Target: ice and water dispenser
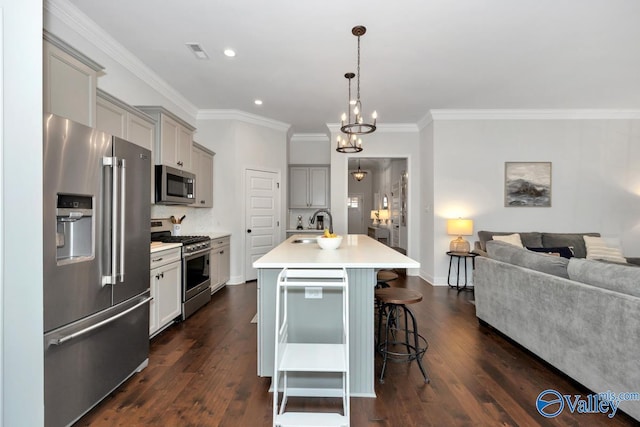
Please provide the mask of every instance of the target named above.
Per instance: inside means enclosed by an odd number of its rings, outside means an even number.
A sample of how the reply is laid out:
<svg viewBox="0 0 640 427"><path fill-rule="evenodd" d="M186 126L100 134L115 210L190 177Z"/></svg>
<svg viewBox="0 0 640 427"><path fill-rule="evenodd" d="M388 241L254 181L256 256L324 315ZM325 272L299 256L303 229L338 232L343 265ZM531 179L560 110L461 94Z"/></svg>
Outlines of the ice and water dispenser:
<svg viewBox="0 0 640 427"><path fill-rule="evenodd" d="M94 219L93 208L93 200L92 196L88 196L65 194L58 193L57 198L56 221L56 236L57 258L58 264L63 264L82 261L89 257L93 257L93 223Z"/></svg>

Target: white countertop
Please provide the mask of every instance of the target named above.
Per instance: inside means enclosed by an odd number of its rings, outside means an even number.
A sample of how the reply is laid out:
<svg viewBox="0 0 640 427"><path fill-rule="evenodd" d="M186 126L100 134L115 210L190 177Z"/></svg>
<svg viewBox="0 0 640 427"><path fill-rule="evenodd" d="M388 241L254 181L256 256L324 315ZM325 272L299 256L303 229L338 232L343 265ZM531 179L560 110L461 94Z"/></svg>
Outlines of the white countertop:
<svg viewBox="0 0 640 427"><path fill-rule="evenodd" d="M420 268L420 263L365 235L352 235L344 236L340 248L333 250L323 250L315 242L309 243L292 243L293 240L311 237L307 234L300 234L292 236L253 263L253 268L283 268L287 267L310 268Z"/></svg>
<svg viewBox="0 0 640 427"><path fill-rule="evenodd" d="M156 242L152 242L151 245L150 253L154 253L165 250L182 247L182 243L168 243Z"/></svg>
<svg viewBox="0 0 640 427"><path fill-rule="evenodd" d="M231 236L231 233L229 232L220 231L216 232L206 232L202 234L209 236L211 239L215 239L223 237Z"/></svg>
<svg viewBox="0 0 640 427"><path fill-rule="evenodd" d="M312 229L301 229L303 230L295 229L287 229L286 232L288 233L315 234L321 234L325 231L324 230Z"/></svg>

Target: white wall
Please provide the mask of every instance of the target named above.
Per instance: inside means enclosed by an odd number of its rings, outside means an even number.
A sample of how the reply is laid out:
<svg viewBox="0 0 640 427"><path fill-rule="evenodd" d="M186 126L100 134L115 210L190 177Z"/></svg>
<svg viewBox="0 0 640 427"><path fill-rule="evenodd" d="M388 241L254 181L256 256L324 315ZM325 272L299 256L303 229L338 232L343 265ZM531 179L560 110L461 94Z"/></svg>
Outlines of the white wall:
<svg viewBox="0 0 640 427"><path fill-rule="evenodd" d="M2 200L0 215L0 301L1 389L0 424L6 426L40 426L44 423L43 370L43 289L41 256L42 247L42 4L39 0L0 0L0 59L3 65L0 71L0 193Z"/></svg>
<svg viewBox="0 0 640 427"><path fill-rule="evenodd" d="M436 284L445 284L449 258L445 254L451 237L446 234L446 219L460 217L474 219L474 233L481 230L572 232L599 232L604 236L619 237L626 256L640 256L640 126L640 120L436 120L433 126L434 164L434 235L432 240L425 234L425 240L433 244L422 255L429 258L432 251L434 260L434 280ZM504 164L508 161L552 161L552 208L528 208L504 207ZM473 242L478 234L467 239ZM425 161L429 154L423 152Z"/></svg>
<svg viewBox="0 0 640 427"><path fill-rule="evenodd" d="M375 133L363 137L363 151L356 154L345 154L337 152L333 146L330 147L331 157L331 202L333 218L335 222L334 229L337 234L345 234L347 230L347 207L348 173L348 157L385 158L407 158L409 178L408 183L408 203L409 207L408 226L411 231L408 240L408 246L407 255L414 259L419 259L420 255L419 249L420 245L419 239L421 226L419 218L420 194L420 178L419 133L416 125L397 125L386 129L381 125ZM332 133L331 141L335 141L339 133L338 125L328 125ZM410 269L406 274L413 275L418 275L418 270Z"/></svg>
<svg viewBox="0 0 640 427"><path fill-rule="evenodd" d="M289 164L324 164L328 165L330 162L329 141L328 136L321 134L293 134L289 143Z"/></svg>
<svg viewBox="0 0 640 427"><path fill-rule="evenodd" d="M434 199L434 155L434 123L431 121L420 130L420 168L417 173L420 184L420 194L419 219L421 226L420 243L419 248L420 276L430 283L435 283L434 278L434 217L433 213ZM412 230L410 234L414 234Z"/></svg>

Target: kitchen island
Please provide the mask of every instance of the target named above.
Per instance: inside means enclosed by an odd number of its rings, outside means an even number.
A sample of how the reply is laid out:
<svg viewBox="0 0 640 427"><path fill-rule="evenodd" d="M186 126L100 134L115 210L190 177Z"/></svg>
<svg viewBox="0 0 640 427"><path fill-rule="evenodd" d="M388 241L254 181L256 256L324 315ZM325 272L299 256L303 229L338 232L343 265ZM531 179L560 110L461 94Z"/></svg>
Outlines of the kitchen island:
<svg viewBox="0 0 640 427"><path fill-rule="evenodd" d="M275 311L277 276L283 268L346 268L349 280L350 344L350 395L356 397L375 397L374 384L375 379L374 364L374 290L376 282L376 270L387 268L419 268L419 263L381 243L365 235L351 235L345 236L340 247L335 250L323 250L307 235L294 235L253 263L253 267L258 269L258 376L272 377L274 367ZM312 329L311 339L320 342L340 330L341 315L332 310L338 306L336 296L328 293L323 298L310 300L301 295L299 302L294 300L292 314L304 319L304 327ZM301 240L306 242L294 243Z"/></svg>

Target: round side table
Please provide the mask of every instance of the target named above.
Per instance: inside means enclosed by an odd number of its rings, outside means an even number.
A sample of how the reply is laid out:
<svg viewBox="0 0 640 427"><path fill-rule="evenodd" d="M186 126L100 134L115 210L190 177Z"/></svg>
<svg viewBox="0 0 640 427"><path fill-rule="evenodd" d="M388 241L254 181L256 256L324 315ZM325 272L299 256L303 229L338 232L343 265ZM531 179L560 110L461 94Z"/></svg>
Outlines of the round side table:
<svg viewBox="0 0 640 427"><path fill-rule="evenodd" d="M450 258L448 275L447 282L450 287L455 289L459 292L464 290L468 290L473 291L473 288L468 287L467 278L467 260L471 258L472 265L472 269L476 268L475 267L475 258L478 254L471 252L452 252L450 251L446 253ZM455 285L451 283L451 272L454 258L458 259L457 260L456 279ZM464 281L463 286L460 286L460 264L463 259L464 261Z"/></svg>

